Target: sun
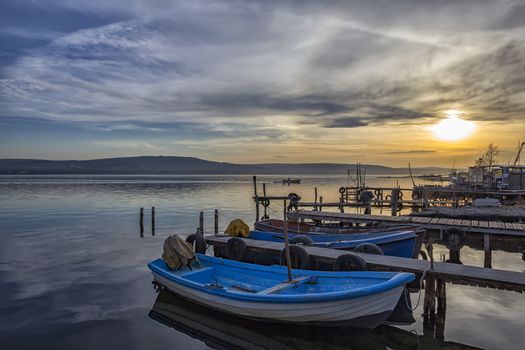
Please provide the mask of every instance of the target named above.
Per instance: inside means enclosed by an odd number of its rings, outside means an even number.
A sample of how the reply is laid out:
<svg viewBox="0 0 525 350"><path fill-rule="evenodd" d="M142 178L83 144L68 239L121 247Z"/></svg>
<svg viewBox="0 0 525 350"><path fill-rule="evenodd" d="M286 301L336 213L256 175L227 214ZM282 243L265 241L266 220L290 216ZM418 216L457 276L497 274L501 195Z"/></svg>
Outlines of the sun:
<svg viewBox="0 0 525 350"><path fill-rule="evenodd" d="M456 141L464 139L468 137L474 131L476 127L474 122L466 120L460 118L461 112L456 110L450 110L446 112L448 117L431 126L430 129L438 139L448 141Z"/></svg>

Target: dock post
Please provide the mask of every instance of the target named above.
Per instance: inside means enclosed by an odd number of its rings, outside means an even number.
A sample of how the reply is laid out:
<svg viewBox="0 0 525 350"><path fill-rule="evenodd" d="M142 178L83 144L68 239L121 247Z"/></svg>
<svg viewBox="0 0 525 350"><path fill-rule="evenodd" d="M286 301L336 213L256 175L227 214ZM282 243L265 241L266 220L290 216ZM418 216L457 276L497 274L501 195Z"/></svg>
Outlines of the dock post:
<svg viewBox="0 0 525 350"><path fill-rule="evenodd" d="M425 189L422 193L423 194L424 208L427 209L429 208L429 202L428 193Z"/></svg>
<svg viewBox="0 0 525 350"><path fill-rule="evenodd" d="M424 327L434 327L436 317L435 312L436 303L435 294L436 290L435 279L433 276L427 276L425 285L424 308L423 316L424 320Z"/></svg>
<svg viewBox="0 0 525 350"><path fill-rule="evenodd" d="M144 209L141 207L140 209L139 220L140 236L143 237L144 233Z"/></svg>
<svg viewBox="0 0 525 350"><path fill-rule="evenodd" d="M341 194L339 204L339 208L341 213L344 213L343 200L343 194Z"/></svg>
<svg viewBox="0 0 525 350"><path fill-rule="evenodd" d="M440 340L444 340L445 321L446 315L446 285L444 280L439 278L436 283L437 312L436 317L435 335L436 339Z"/></svg>
<svg viewBox="0 0 525 350"><path fill-rule="evenodd" d="M318 209L317 203L318 199L318 195L317 188L316 186L314 189L315 196L314 205L314 211L317 211Z"/></svg>
<svg viewBox="0 0 525 350"><path fill-rule="evenodd" d="M267 211L267 207L269 204L269 202L266 197L267 197L266 190L266 183L263 183L263 202L264 214L262 218L264 220L269 218L268 215Z"/></svg>
<svg viewBox="0 0 525 350"><path fill-rule="evenodd" d="M283 220L284 220L288 219L286 218L287 212L287 201L285 198L283 201Z"/></svg>
<svg viewBox="0 0 525 350"><path fill-rule="evenodd" d="M492 268L492 259L491 238L491 234L487 233L484 233L483 237L484 241L483 240L484 254L484 267L487 268Z"/></svg>
<svg viewBox="0 0 525 350"><path fill-rule="evenodd" d="M256 203L256 222L259 221L259 216L260 218L259 211L259 198L257 193L257 189L256 176L253 176L254 194L254 199Z"/></svg>
<svg viewBox="0 0 525 350"><path fill-rule="evenodd" d="M322 210L323 196L320 196L319 199L319 211L323 211Z"/></svg>
<svg viewBox="0 0 525 350"><path fill-rule="evenodd" d="M391 190L391 216L397 216L398 205L399 195L399 190L398 188Z"/></svg>
<svg viewBox="0 0 525 350"><path fill-rule="evenodd" d="M218 209L215 209L214 212L214 233L216 236L219 232L218 227Z"/></svg>
<svg viewBox="0 0 525 350"><path fill-rule="evenodd" d="M151 224L152 236L156 235L155 234L155 207L152 207L151 210Z"/></svg>
<svg viewBox="0 0 525 350"><path fill-rule="evenodd" d="M198 230L201 235L205 234L204 233L204 213L202 210L199 215L199 228Z"/></svg>

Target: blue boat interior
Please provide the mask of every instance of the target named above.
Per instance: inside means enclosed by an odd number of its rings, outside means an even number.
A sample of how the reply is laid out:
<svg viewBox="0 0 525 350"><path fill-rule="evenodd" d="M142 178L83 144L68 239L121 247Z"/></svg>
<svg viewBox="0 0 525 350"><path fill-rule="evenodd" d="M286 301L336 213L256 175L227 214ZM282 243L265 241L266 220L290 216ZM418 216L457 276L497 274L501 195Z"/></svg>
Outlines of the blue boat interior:
<svg viewBox="0 0 525 350"><path fill-rule="evenodd" d="M151 270L170 280L214 294L228 295L228 297L240 298L244 295L255 299L282 298L299 299L295 301L308 300L314 298L331 298L356 296L384 291L409 282L414 278L413 274L407 273L376 272L364 271L343 272L298 270L293 270L292 282L288 282L286 266L264 266L239 262L198 254L198 260L192 270L186 267L176 271L170 270L161 258L148 264Z"/></svg>
<svg viewBox="0 0 525 350"><path fill-rule="evenodd" d="M352 249L363 243L371 243L380 247L383 251L385 255L404 257L412 257L414 254L414 250L417 234L413 231L389 231L387 232L375 232L356 234L337 234L315 233L303 234L289 233L289 239L291 240L295 237L301 235L305 235L312 239L314 246L338 249ZM284 233L256 231L251 231L248 238L258 240L280 242L284 241Z"/></svg>

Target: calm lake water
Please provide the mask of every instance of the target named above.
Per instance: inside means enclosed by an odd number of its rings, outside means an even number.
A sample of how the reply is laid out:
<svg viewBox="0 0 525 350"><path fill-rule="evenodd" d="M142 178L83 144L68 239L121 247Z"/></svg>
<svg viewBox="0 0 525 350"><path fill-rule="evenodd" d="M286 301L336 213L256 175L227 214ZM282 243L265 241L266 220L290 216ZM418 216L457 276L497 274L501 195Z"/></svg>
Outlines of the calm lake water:
<svg viewBox="0 0 525 350"><path fill-rule="evenodd" d="M195 232L199 211L205 211L205 231L213 231L213 208L219 208L219 226L222 231L232 219L241 218L251 225L254 220L254 211L252 179L248 176L2 176L0 180L0 343L3 349L47 348L52 349L150 348L193 349L242 347L281 348L372 348L376 349L461 348L522 349L525 342L525 295L514 292L447 284L447 306L444 339L440 340L428 331L423 332L421 304L414 313L416 323L406 326L383 326L371 332L271 326L236 320L180 301L169 295L155 293L150 282L152 278L146 266L147 262L160 256L164 238L173 233L188 234ZM337 201L339 187L349 185L346 176L301 176L303 184L287 187L272 182L282 178L277 175L258 178L260 184L266 181L268 193L278 195L296 191L305 201L313 200L313 190L316 186L325 201ZM523 271L525 266L520 253L525 244L523 240L497 240L493 257L493 268ZM483 267L481 238L468 239L461 253L462 263ZM368 176L367 185L412 187L410 180ZM140 238L138 228L139 207L145 207L146 237ZM156 236L151 236L149 228L149 209L156 206L157 216ZM269 216L281 218L283 213L282 203L272 203ZM435 257L448 252L445 247L436 246ZM411 294L413 304L417 299L417 294Z"/></svg>

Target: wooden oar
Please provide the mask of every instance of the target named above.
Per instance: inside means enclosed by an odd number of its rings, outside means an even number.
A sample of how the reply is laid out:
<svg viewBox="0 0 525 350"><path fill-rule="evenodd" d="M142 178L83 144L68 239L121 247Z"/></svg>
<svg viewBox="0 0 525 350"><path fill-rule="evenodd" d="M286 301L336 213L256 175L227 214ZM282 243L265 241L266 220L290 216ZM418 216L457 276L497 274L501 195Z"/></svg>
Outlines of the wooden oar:
<svg viewBox="0 0 525 350"><path fill-rule="evenodd" d="M285 252L286 260L287 264L288 276L288 282L292 282L291 264L291 260L289 247L288 232L288 219L284 219L284 232Z"/></svg>

